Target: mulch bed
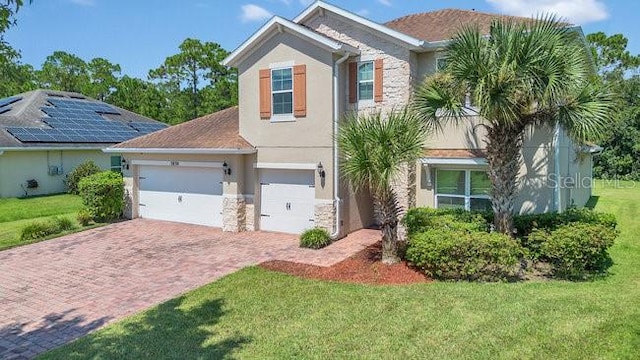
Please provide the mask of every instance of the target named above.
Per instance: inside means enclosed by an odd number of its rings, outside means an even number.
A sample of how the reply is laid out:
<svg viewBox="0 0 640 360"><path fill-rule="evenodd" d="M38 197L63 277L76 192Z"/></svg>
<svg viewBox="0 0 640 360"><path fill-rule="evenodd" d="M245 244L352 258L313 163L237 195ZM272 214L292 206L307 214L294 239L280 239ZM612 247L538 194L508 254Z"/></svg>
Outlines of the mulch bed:
<svg viewBox="0 0 640 360"><path fill-rule="evenodd" d="M304 278L352 283L383 285L398 284L426 283L432 281L419 271L409 266L406 262L390 265L382 264L380 260L381 250L381 243L377 243L363 250L349 258L329 267L324 267L277 260L265 262L259 265L263 268Z"/></svg>

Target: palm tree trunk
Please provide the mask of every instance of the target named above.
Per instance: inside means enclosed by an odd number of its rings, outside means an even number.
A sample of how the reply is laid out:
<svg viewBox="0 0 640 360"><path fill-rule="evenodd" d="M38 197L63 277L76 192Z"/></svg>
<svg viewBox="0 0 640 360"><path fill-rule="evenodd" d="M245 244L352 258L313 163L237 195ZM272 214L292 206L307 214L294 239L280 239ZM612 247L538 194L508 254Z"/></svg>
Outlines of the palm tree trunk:
<svg viewBox="0 0 640 360"><path fill-rule="evenodd" d="M489 169L489 175L492 185L492 206L494 214L494 224L496 231L512 236L514 235L513 218L515 203L515 199L518 193L518 177L521 165L521 152L523 140L524 128L515 124L514 126L504 126L488 127L487 132L486 150Z"/></svg>
<svg viewBox="0 0 640 360"><path fill-rule="evenodd" d="M391 264L398 263L400 259L398 252L398 214L399 212L398 205L395 193L392 190L388 189L374 196L374 207L377 219L380 222L382 235L382 257L381 259L384 264Z"/></svg>

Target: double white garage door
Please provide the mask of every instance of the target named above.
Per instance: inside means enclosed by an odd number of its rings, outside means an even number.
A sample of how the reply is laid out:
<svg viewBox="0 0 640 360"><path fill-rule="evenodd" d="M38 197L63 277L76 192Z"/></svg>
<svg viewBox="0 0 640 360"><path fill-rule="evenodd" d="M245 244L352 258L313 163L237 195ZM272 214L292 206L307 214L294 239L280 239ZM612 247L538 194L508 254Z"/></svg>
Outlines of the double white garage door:
<svg viewBox="0 0 640 360"><path fill-rule="evenodd" d="M222 227L223 177L222 169L218 168L171 166L146 166L140 166L139 173L139 217L219 227Z"/></svg>
<svg viewBox="0 0 640 360"><path fill-rule="evenodd" d="M175 166L159 166L141 165L139 169L139 217L219 227L222 227L223 181L223 173L221 168ZM306 170L280 170L260 169L260 230L293 233L299 233L314 226L314 209L315 199L314 172Z"/></svg>

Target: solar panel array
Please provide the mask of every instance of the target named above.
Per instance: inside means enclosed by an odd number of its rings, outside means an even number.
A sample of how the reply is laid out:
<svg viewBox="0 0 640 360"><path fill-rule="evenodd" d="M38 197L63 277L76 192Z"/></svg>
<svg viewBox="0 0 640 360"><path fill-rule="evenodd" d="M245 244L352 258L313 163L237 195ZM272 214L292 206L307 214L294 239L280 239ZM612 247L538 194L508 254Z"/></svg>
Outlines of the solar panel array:
<svg viewBox="0 0 640 360"><path fill-rule="evenodd" d="M67 100L47 98L54 107L48 106L40 108L49 116L41 119L51 128L8 127L7 131L22 142L73 143L116 143L128 140L132 138L165 128L167 125L161 123L129 122L130 126L120 121L107 119L99 114L105 114L122 115L118 110L104 103L72 100Z"/></svg>
<svg viewBox="0 0 640 360"><path fill-rule="evenodd" d="M0 99L0 114L6 113L7 112L11 110L11 107L7 105L10 105L22 99L22 97L8 97L10 98L6 98Z"/></svg>

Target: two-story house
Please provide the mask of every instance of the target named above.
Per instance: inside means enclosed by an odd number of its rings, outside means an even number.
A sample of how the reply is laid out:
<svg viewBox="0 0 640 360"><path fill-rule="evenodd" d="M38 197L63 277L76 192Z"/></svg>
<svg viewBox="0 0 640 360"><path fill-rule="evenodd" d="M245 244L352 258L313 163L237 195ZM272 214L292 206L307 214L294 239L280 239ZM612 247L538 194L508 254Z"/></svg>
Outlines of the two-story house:
<svg viewBox="0 0 640 360"><path fill-rule="evenodd" d="M327 228L336 237L374 223L371 198L366 194L353 192L341 175L334 136L346 111L390 111L407 105L416 84L442 66L441 51L462 24L478 24L485 33L496 15L463 10L444 10L407 16L382 24L318 0L293 20L274 17L231 53L224 63L239 69L239 105L174 127L122 143L107 150L123 154L126 162L125 173L130 203L129 216L193 223L221 227L227 231L261 230L297 233L315 226ZM490 206L482 130L475 125L481 120L470 113L467 124L427 138L424 157L395 184L403 206L459 207L469 209L483 209ZM584 205L590 196L591 162L593 149L574 145L559 129L531 128L523 151L522 186L518 205L520 212L542 212Z"/></svg>

